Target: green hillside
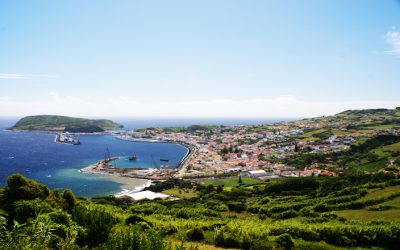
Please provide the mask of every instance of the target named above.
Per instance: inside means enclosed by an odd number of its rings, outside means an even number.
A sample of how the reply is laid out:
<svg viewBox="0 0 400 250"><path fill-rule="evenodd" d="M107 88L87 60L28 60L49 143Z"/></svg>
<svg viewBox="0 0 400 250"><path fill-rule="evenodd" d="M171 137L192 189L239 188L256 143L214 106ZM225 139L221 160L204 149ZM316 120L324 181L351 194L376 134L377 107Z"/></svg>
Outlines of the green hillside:
<svg viewBox="0 0 400 250"><path fill-rule="evenodd" d="M338 173L352 169L356 169L360 171L375 172L381 170L399 172L398 164L400 163L400 108L393 109L377 109L349 110L334 115L301 120L293 122L292 126L298 126L303 128L304 132L291 138L299 143L307 144L297 154L289 154L281 158L280 162L301 168L314 164L324 167L328 166L331 170L340 169ZM313 147L328 147L331 145L326 141L330 136L335 136L340 140L345 140L346 137L350 137L352 141L346 144L342 149L334 151L322 150L311 152Z"/></svg>
<svg viewBox="0 0 400 250"><path fill-rule="evenodd" d="M180 180L171 180L149 187L153 191L170 193L172 189L180 199L131 202L109 196L93 198L76 198L70 190L52 190L20 175L13 175L8 178L6 187L0 189L0 246L4 249L156 249L164 250L205 249L349 249L397 249L400 244L400 181L392 174L349 174L339 177L311 177L289 178L273 182L260 182L248 184L231 183L231 188L227 189L208 183L198 184Z"/></svg>
<svg viewBox="0 0 400 250"><path fill-rule="evenodd" d="M116 123L110 120L100 119L89 119L69 117L65 116L47 115L40 115L36 116L28 116L21 119L12 127L9 129L16 130L29 130L50 131L54 131L78 133L83 133L104 132L104 131L122 127L122 125Z"/></svg>

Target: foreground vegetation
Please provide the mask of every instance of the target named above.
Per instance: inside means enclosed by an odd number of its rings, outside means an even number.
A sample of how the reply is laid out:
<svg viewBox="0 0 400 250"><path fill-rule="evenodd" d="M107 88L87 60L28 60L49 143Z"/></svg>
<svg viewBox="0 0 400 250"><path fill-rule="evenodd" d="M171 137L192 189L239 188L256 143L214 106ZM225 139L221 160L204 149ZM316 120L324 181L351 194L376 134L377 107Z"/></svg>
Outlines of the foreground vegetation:
<svg viewBox="0 0 400 250"><path fill-rule="evenodd" d="M150 187L151 190L171 192L182 196L180 200L166 201L158 200L133 203L112 197L76 198L70 190L50 190L45 186L17 174L8 177L7 186L0 190L0 244L3 249L196 249L215 249L224 248L247 249L336 249L352 247L384 249L396 249L400 244L400 180L390 174L379 174L369 175L353 173L338 177L321 177L289 178L270 183L260 182L238 182L235 186L233 178L229 180L229 190L216 182L199 184L178 180L171 180Z"/></svg>

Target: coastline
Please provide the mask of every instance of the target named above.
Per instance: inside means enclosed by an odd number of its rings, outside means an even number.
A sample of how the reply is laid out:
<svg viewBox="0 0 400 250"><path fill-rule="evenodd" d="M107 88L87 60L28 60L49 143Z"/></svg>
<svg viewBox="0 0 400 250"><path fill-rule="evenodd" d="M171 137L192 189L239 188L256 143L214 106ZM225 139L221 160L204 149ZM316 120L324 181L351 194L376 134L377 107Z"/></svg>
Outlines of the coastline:
<svg viewBox="0 0 400 250"><path fill-rule="evenodd" d="M152 184L152 181L161 181L173 178L182 178L185 174L187 170L188 164L197 151L196 146L182 142L175 141L171 142L163 141L157 141L157 143L175 143L187 149L187 152L175 169L160 169L156 168L148 169L142 169L138 168L134 169L125 169L123 168L117 169L112 166L112 161L117 160L118 157L102 160L79 170L81 173L88 174L92 174L106 177L115 182L122 184L121 189L123 190L119 193L140 191ZM127 140L123 138L119 138L117 139ZM151 141L146 141L150 143L155 143ZM126 141L132 141L131 139Z"/></svg>
<svg viewBox="0 0 400 250"><path fill-rule="evenodd" d="M88 166L79 170L82 174L91 174L95 175L102 176L113 181L122 185L120 187L122 191L115 193L118 194L122 192L133 191L140 191L149 186L152 184L152 181L148 179L138 178L129 177L125 176L121 176L120 174L114 174L104 171L94 169L99 166L98 165L103 163L105 161L102 161L95 163Z"/></svg>
<svg viewBox="0 0 400 250"><path fill-rule="evenodd" d="M181 141L171 141L161 140L142 138L134 138L126 136L116 136L114 135L115 138L121 140L137 142L161 143L172 143L177 144L187 149L188 152L186 154L178 164L176 168L177 172L174 177L179 178L183 178L183 177L186 173L188 165L188 164L192 158L196 155L198 148L194 145Z"/></svg>
<svg viewBox="0 0 400 250"><path fill-rule="evenodd" d="M108 165L101 161L92 164L79 170L80 173L87 174L91 174L104 177L120 185L121 192L126 191L139 191L152 184L152 181L161 181L173 178L182 177L186 171L188 163L196 151L196 146L185 142L143 138L132 138L132 139L119 136L111 131L105 131L107 132L95 133L69 133L72 135L108 135L120 140L154 143L170 143L179 145L186 149L186 153L173 169L166 169L162 168L148 169L139 168L131 169L117 169L113 168L112 163ZM45 134L55 135L53 142L59 144L66 144L57 141L57 137L58 131L23 130L5 128L4 130L12 132L27 132ZM105 164L99 168L99 164Z"/></svg>

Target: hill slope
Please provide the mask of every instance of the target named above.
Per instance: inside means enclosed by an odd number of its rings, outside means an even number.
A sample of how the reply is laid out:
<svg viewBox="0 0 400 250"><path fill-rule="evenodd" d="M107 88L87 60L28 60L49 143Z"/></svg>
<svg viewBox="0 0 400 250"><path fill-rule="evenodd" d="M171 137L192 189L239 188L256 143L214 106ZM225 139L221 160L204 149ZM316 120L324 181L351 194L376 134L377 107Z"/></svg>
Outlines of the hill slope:
<svg viewBox="0 0 400 250"><path fill-rule="evenodd" d="M89 119L69 117L64 116L48 115L40 115L36 116L28 116L21 119L12 127L9 129L14 130L29 130L52 131L59 131L77 133L84 133L103 132L103 131L122 127L123 126L110 120L100 119L93 120Z"/></svg>

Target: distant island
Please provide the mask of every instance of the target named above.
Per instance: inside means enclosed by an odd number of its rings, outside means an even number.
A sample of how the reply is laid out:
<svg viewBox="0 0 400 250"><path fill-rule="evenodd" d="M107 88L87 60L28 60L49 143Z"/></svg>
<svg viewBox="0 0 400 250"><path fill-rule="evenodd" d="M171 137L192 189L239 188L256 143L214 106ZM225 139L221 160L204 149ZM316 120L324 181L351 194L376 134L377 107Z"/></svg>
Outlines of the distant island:
<svg viewBox="0 0 400 250"><path fill-rule="evenodd" d="M21 119L13 126L8 129L13 130L24 130L47 131L61 132L80 133L96 133L123 127L122 125L114 122L110 120L102 119L90 119L70 117L65 116L49 115L39 115L35 116L28 116Z"/></svg>

